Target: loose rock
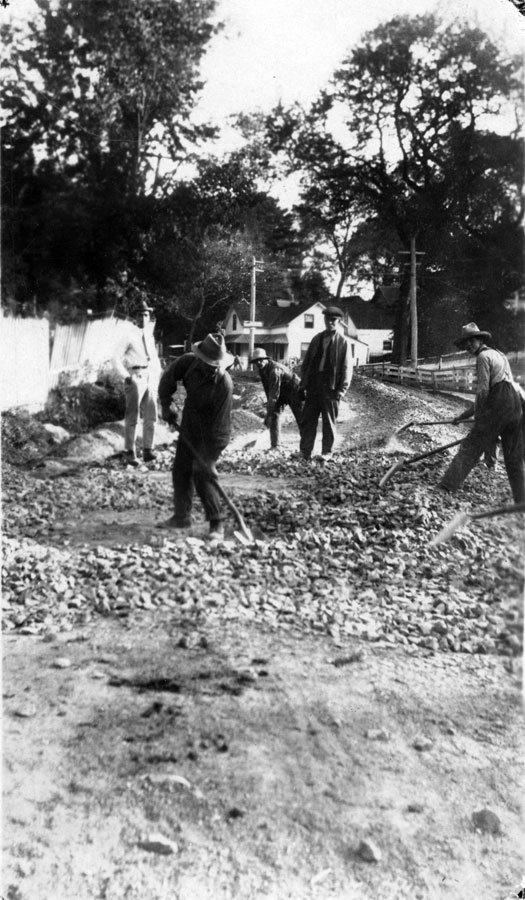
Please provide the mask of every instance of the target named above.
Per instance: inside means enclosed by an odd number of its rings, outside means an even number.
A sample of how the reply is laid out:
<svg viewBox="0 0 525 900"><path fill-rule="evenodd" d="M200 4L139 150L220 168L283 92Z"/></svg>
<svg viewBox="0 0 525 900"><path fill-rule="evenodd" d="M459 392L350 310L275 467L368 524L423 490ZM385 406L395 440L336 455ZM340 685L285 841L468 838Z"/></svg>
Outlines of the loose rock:
<svg viewBox="0 0 525 900"><path fill-rule="evenodd" d="M163 855L170 855L176 853L178 850L178 845L161 834L155 833L150 835L143 841L139 842L139 847L147 851Z"/></svg>
<svg viewBox="0 0 525 900"><path fill-rule="evenodd" d="M485 808L472 814L472 821L475 828L485 833L496 835L500 835L502 832L502 827L499 817L491 810Z"/></svg>
<svg viewBox="0 0 525 900"><path fill-rule="evenodd" d="M368 862L379 862L382 857L381 849L371 840L361 840L357 850L357 853L360 858Z"/></svg>

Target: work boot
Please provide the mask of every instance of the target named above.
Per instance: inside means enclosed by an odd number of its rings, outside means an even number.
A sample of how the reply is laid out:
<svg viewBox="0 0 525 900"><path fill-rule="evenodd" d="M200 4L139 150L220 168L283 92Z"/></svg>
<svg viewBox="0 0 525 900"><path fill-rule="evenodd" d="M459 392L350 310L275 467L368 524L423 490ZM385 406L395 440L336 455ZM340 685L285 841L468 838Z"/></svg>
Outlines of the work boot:
<svg viewBox="0 0 525 900"><path fill-rule="evenodd" d="M295 451L297 452L293 452L290 456L290 459L295 460L310 461L311 457L310 455L303 454L303 453L299 451Z"/></svg>
<svg viewBox="0 0 525 900"><path fill-rule="evenodd" d="M160 528L175 529L182 529L191 527L192 523L192 519L190 517L180 518L174 514L167 520L156 524L156 527Z"/></svg>
<svg viewBox="0 0 525 900"><path fill-rule="evenodd" d="M133 450L128 450L124 452L124 460L127 464L137 468L140 464L138 458Z"/></svg>
<svg viewBox="0 0 525 900"><path fill-rule="evenodd" d="M210 529L209 534L210 540L220 540L224 539L224 525L221 519L216 521L210 521Z"/></svg>
<svg viewBox="0 0 525 900"><path fill-rule="evenodd" d="M143 451L143 461L147 463L147 462L151 462L155 460L156 459L156 455L151 449L147 448L146 447Z"/></svg>

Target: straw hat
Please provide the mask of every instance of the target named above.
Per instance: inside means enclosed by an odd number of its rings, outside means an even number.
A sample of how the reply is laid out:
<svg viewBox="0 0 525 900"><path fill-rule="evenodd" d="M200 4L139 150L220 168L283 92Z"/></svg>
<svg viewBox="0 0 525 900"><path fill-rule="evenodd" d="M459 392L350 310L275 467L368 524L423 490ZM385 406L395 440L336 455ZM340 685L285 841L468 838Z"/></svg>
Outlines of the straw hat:
<svg viewBox="0 0 525 900"><path fill-rule="evenodd" d="M252 363L258 360L269 359L266 352L263 348L255 348L252 356L249 363Z"/></svg>
<svg viewBox="0 0 525 900"><path fill-rule="evenodd" d="M218 368L225 369L232 365L234 361L234 357L227 351L223 335L219 334L208 334L203 340L194 344L192 350L195 356L207 364Z"/></svg>
<svg viewBox="0 0 525 900"><path fill-rule="evenodd" d="M487 331L481 331L476 324L472 322L462 327L461 336L454 342L456 346L461 347L471 338L477 338L481 339L486 338L491 339L492 337L491 333Z"/></svg>

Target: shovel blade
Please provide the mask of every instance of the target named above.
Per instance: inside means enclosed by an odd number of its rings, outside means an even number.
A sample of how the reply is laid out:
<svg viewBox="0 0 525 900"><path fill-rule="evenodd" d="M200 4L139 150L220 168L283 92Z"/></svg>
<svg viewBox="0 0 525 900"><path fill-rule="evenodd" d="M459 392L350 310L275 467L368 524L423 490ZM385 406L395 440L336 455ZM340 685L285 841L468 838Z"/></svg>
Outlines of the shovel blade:
<svg viewBox="0 0 525 900"><path fill-rule="evenodd" d="M234 531L234 536L239 542L245 546L250 546L255 543L255 539L247 529L247 533L238 530Z"/></svg>

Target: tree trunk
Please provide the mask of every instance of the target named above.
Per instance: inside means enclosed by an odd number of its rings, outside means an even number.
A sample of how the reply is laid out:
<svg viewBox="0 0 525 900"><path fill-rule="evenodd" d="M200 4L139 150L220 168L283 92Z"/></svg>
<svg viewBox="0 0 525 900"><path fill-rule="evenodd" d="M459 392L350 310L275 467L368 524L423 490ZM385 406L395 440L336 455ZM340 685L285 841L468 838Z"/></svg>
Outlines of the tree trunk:
<svg viewBox="0 0 525 900"><path fill-rule="evenodd" d="M394 329L394 335L392 361L399 365L405 365L407 360L408 353L410 325L409 321L410 311L409 299L410 300L408 279L404 279L400 288L400 293Z"/></svg>
<svg viewBox="0 0 525 900"><path fill-rule="evenodd" d="M192 344L198 320L199 320L201 316L204 309L205 303L205 293L203 289L200 289L200 300L199 307L192 321L188 338L189 343Z"/></svg>

